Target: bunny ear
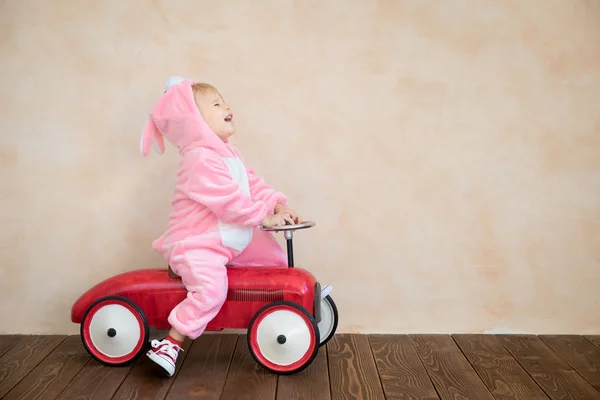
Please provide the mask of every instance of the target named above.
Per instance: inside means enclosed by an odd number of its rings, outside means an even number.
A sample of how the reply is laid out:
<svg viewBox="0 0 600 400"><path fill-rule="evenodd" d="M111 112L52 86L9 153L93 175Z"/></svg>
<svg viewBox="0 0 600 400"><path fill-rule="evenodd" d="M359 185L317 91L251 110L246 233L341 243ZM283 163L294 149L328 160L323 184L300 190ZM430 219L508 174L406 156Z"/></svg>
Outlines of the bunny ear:
<svg viewBox="0 0 600 400"><path fill-rule="evenodd" d="M166 91L172 87L172 86L177 84L185 80L186 79L181 77L175 76L174 76L167 79L165 87L165 91Z"/></svg>
<svg viewBox="0 0 600 400"><path fill-rule="evenodd" d="M153 120L149 119L141 136L140 143L140 151L143 156L147 156L150 150L150 145L154 142L155 149L159 154L163 154L165 150L164 139Z"/></svg>
<svg viewBox="0 0 600 400"><path fill-rule="evenodd" d="M144 157L149 154L151 144L154 142L155 149L159 154L163 154L165 150L164 138L153 120L152 115L147 122L140 139L140 151ZM183 77L173 76L168 78L165 84L165 92L169 90L173 86L185 81ZM159 102L156 106L160 111L164 104L164 94L163 96L163 100L159 100Z"/></svg>

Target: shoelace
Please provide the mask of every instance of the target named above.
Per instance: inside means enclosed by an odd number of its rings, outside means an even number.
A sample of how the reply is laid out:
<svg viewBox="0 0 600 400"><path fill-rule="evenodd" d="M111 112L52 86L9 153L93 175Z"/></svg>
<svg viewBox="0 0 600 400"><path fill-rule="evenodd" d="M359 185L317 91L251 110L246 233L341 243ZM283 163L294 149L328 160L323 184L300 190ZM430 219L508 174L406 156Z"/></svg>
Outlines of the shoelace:
<svg viewBox="0 0 600 400"><path fill-rule="evenodd" d="M164 344L167 348L162 347L161 351L166 351L171 357L175 358L177 355L178 351L185 351L178 345L167 341L163 342L155 339L151 341L151 346L154 348L158 347Z"/></svg>

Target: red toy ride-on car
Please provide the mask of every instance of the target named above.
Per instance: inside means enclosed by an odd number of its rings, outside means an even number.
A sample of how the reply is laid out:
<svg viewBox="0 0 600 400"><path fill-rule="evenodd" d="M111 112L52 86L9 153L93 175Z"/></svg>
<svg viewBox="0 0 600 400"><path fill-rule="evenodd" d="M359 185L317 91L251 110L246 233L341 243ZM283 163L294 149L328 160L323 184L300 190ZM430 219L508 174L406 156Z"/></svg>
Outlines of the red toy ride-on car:
<svg viewBox="0 0 600 400"><path fill-rule="evenodd" d="M300 224L275 227L262 229L270 231L283 231L287 242L288 267L227 267L229 284L227 298L220 311L207 327L206 331L219 331L225 329L247 329L247 339L250 352L258 364L267 370L279 374L290 374L303 370L314 360L320 347L329 341L336 331L338 320L337 308L329 294L332 290L331 286L322 287L311 273L301 268L294 268L293 247L293 231L313 227L315 222L305 222ZM141 269L113 276L97 284L82 295L72 306L71 321L80 324L80 333L84 346L93 358L108 366L121 366L132 362L149 349L149 326L164 330L171 329L167 319L171 310L186 297L187 292L180 278L169 273L169 269Z"/></svg>

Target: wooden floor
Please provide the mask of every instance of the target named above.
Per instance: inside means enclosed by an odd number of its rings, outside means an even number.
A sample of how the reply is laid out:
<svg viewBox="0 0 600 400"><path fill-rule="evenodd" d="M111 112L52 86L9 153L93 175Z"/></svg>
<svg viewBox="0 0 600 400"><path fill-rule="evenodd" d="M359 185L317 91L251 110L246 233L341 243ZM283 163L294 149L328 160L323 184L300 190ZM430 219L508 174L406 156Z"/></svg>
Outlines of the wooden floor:
<svg viewBox="0 0 600 400"><path fill-rule="evenodd" d="M185 352L180 353L179 367L174 378L162 378L145 356L129 367L116 368L102 367L86 353L78 336L0 336L0 398L7 399L215 399L311 399L469 399L476 400L499 399L600 399L600 336L426 335L360 335L338 334L322 350L311 366L297 375L277 377L262 370L250 356L245 337L234 334L207 334L195 341L186 343Z"/></svg>

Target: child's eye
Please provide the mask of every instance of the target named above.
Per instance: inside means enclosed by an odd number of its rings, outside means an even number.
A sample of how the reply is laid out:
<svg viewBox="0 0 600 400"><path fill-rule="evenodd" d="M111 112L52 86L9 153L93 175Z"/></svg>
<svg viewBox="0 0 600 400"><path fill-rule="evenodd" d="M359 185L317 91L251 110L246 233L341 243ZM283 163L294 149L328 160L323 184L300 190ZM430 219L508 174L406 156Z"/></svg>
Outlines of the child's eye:
<svg viewBox="0 0 600 400"><path fill-rule="evenodd" d="M217 107L221 104L217 103L213 106Z"/></svg>

